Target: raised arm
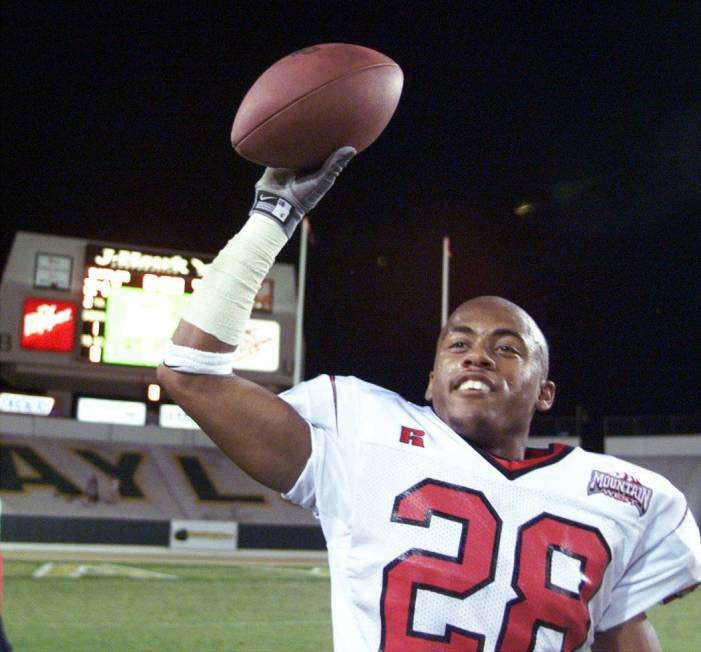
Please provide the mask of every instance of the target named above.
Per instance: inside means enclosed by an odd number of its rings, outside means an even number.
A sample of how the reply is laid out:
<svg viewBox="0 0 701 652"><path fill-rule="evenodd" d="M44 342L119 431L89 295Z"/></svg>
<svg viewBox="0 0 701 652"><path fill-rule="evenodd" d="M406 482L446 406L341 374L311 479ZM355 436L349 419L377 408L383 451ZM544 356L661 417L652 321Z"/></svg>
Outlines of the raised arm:
<svg viewBox="0 0 701 652"><path fill-rule="evenodd" d="M310 454L311 444L307 424L288 404L269 391L231 373L232 357L252 310L254 298L276 257L304 215L317 204L355 153L354 148L346 147L335 152L318 171L300 176L289 170L269 168L257 184L255 199L248 222L217 256L194 295L158 370L159 381L178 404L190 415L229 458L248 474L266 486L284 492L290 489L300 474Z"/></svg>

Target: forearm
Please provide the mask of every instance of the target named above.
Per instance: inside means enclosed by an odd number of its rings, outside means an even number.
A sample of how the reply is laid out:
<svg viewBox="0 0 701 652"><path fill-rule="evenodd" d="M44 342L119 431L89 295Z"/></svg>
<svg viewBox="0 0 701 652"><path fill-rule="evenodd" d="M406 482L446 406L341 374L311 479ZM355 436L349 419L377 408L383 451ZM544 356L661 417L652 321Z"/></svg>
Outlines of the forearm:
<svg viewBox="0 0 701 652"><path fill-rule="evenodd" d="M213 261L192 298L183 317L186 323L211 337L205 338L192 328L183 325L173 340L175 344L200 348L197 343L205 345L201 350L225 351L228 344L231 350L239 344L252 310L255 297L278 254L287 242L287 236L279 224L269 217L254 212L240 231L230 240Z"/></svg>
<svg viewBox="0 0 701 652"><path fill-rule="evenodd" d="M172 337L172 342L177 345L190 347L194 349L222 353L227 353L235 350L236 346L223 342L215 336L205 332L193 324L181 319Z"/></svg>
<svg viewBox="0 0 701 652"><path fill-rule="evenodd" d="M279 170L268 168L256 185L256 195L249 219L242 228L217 255L194 294L183 317L184 322L179 328L173 341L176 345L217 352L231 351L239 344L252 310L254 300L277 255L284 246L304 215L316 205L333 184L339 174L356 152L352 147L344 147L333 153L319 170L299 177L291 170ZM212 335L214 340L201 335ZM185 324L199 329L200 333Z"/></svg>

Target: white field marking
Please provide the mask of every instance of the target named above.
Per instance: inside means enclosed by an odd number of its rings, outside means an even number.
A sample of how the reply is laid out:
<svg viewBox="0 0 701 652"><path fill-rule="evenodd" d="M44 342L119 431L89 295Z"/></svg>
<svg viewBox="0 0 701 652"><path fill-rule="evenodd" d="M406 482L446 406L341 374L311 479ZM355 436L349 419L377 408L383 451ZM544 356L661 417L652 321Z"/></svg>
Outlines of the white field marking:
<svg viewBox="0 0 701 652"><path fill-rule="evenodd" d="M313 575L327 578L330 577L330 569L326 566L313 566L308 572Z"/></svg>
<svg viewBox="0 0 701 652"><path fill-rule="evenodd" d="M37 569L36 569L32 575L33 577L38 578L43 577L53 569L54 563L48 562L42 565Z"/></svg>
<svg viewBox="0 0 701 652"><path fill-rule="evenodd" d="M49 562L44 564L32 574L34 578L79 578L87 576L110 577L124 577L132 579L178 579L177 576L123 565L103 563L92 564L88 563L81 564L77 563L57 563Z"/></svg>
<svg viewBox="0 0 701 652"><path fill-rule="evenodd" d="M260 566L257 570L279 574L309 575L326 578L330 577L330 572L328 566L296 567L272 566L264 565L266 566Z"/></svg>
<svg viewBox="0 0 701 652"><path fill-rule="evenodd" d="M219 621L199 621L195 623L151 621L143 624L144 627L176 628L187 628L216 627L229 629L264 625L268 627L286 626L331 625L331 618L324 620L287 620L265 621L258 620L252 621L241 621L226 623ZM82 629L92 629L113 628L120 625L120 621L111 621L107 623L70 622L66 621L56 622L49 622L43 619L41 627L68 627ZM133 630L140 626L129 620L129 627Z"/></svg>

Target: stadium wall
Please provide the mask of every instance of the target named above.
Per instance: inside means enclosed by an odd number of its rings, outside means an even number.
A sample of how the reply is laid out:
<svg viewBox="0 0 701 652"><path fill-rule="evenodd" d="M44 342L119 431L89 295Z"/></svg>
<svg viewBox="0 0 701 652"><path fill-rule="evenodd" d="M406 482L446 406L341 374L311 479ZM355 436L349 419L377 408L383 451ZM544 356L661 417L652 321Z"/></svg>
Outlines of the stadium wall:
<svg viewBox="0 0 701 652"><path fill-rule="evenodd" d="M249 524L318 526L311 513L287 502L277 493L264 487L244 474L199 431L82 423L70 419L33 417L1 414L0 419L0 494L5 515L142 520L169 520L176 519L232 521ZM97 479L99 500L91 500L85 491L92 475Z"/></svg>
<svg viewBox="0 0 701 652"><path fill-rule="evenodd" d="M0 529L3 543L76 544L150 546L162 548L173 546L172 521L133 520L129 519L71 518L11 515L3 514L0 518ZM238 524L236 542L229 551L237 549L292 550L325 550L325 543L320 528L316 526ZM204 545L199 549L206 549L210 546Z"/></svg>

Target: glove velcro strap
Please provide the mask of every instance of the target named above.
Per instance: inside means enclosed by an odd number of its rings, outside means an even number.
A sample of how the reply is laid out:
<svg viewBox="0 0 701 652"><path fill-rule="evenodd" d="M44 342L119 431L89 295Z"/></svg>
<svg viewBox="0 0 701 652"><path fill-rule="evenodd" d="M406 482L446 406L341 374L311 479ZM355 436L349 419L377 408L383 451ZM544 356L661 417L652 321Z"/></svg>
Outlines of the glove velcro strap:
<svg viewBox="0 0 701 652"><path fill-rule="evenodd" d="M256 191L255 199L251 208L248 214L255 212L271 218L279 224L289 239L304 215L301 211L283 197L274 193L262 189Z"/></svg>

